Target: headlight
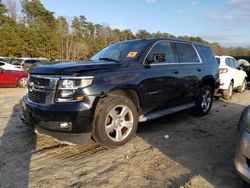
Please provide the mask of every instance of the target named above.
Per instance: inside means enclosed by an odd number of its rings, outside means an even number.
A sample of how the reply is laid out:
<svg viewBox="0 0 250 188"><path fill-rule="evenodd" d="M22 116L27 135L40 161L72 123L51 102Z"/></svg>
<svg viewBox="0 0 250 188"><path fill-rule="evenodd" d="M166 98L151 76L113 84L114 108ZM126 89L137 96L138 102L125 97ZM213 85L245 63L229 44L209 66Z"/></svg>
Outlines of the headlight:
<svg viewBox="0 0 250 188"><path fill-rule="evenodd" d="M81 101L84 99L84 95L82 89L92 84L93 78L94 77L62 77L59 81L58 88L56 96L56 102L74 102Z"/></svg>

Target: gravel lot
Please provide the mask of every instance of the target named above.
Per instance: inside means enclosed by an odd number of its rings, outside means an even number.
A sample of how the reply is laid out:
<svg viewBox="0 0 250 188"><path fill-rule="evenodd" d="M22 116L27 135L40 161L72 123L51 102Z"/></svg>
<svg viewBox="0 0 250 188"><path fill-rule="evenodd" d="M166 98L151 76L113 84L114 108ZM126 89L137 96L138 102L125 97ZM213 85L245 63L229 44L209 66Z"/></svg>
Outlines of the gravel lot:
<svg viewBox="0 0 250 188"><path fill-rule="evenodd" d="M56 141L50 137L33 133L33 130L22 123L19 117L21 113L21 98L25 93L25 89L0 89L0 187L59 187L136 187L168 187L172 188L181 187L215 187L222 188L243 186L241 181L235 172L233 163L234 151L237 130L236 128L241 112L250 102L250 89L243 94L235 93L231 101L227 102L220 99L215 101L211 113L204 117L198 117L192 114L190 110L180 112L152 121L139 124L138 133L129 143L122 147L114 149L105 148L93 142L87 145L67 145ZM163 138L166 134L170 138Z"/></svg>

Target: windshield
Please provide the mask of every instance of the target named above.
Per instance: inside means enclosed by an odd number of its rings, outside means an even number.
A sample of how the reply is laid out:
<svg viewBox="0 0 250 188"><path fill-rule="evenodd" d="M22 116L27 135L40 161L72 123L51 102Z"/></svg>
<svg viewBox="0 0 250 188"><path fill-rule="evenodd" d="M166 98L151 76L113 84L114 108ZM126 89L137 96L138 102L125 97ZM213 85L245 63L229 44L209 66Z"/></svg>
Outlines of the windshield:
<svg viewBox="0 0 250 188"><path fill-rule="evenodd" d="M118 62L125 61L136 60L147 46L149 43L149 41L145 40L142 40L138 41L131 41L119 43L114 44L107 47L102 50L95 55L90 59L93 61L100 61L98 60L105 61L113 61Z"/></svg>

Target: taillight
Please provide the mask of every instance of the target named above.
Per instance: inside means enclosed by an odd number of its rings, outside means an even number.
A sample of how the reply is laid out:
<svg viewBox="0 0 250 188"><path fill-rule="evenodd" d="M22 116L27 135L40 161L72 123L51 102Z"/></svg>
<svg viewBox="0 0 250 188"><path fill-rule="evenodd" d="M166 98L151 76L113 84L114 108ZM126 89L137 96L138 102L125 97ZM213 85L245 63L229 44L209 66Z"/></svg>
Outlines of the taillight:
<svg viewBox="0 0 250 188"><path fill-rule="evenodd" d="M228 72L228 69L226 68L219 68L219 74L223 74Z"/></svg>

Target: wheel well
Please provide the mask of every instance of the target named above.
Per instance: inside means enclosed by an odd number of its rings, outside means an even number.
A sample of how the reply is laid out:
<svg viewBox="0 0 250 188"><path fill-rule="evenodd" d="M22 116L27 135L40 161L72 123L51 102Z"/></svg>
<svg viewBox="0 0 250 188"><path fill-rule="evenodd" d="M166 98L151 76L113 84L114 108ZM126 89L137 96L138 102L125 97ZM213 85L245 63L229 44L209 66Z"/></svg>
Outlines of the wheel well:
<svg viewBox="0 0 250 188"><path fill-rule="evenodd" d="M212 90L214 90L215 84L215 82L213 78L207 78L202 81L202 85L208 85L212 87Z"/></svg>
<svg viewBox="0 0 250 188"><path fill-rule="evenodd" d="M129 99L133 102L137 109L137 110L139 113L140 115L141 109L141 104L139 95L137 91L133 89L126 89L122 90L116 90L112 91L106 95L118 95L123 96Z"/></svg>

